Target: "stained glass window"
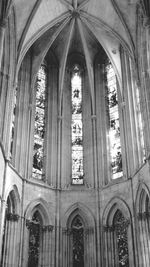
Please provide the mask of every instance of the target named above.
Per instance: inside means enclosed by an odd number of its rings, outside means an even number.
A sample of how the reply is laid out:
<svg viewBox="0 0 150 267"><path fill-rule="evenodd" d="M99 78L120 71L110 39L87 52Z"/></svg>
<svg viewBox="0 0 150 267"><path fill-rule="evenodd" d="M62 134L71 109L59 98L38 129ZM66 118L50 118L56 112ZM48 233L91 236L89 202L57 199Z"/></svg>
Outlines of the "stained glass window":
<svg viewBox="0 0 150 267"><path fill-rule="evenodd" d="M80 217L78 216L77 215L73 221L72 225L73 243L73 267L84 267L84 230L82 222Z"/></svg>
<svg viewBox="0 0 150 267"><path fill-rule="evenodd" d="M116 233L117 243L118 255L119 267L125 266L123 267L129 267L129 258L128 243L128 239L127 232L128 222L124 217L121 211L118 210L115 215L114 220L115 231Z"/></svg>
<svg viewBox="0 0 150 267"><path fill-rule="evenodd" d="M32 219L33 223L30 225L29 234L29 246L28 263L28 267L34 267L32 266L38 267L39 256L40 242L40 215L38 211L36 211L33 216Z"/></svg>
<svg viewBox="0 0 150 267"><path fill-rule="evenodd" d="M35 115L34 134L34 146L33 163L32 176L33 178L42 179L43 173L43 168L44 148L44 144L45 124L45 102L46 82L47 84L46 77L46 66L42 65L39 70L37 75L36 86L36 90L35 109Z"/></svg>
<svg viewBox="0 0 150 267"><path fill-rule="evenodd" d="M71 127L72 135L72 184L83 184L83 133L82 112L82 84L81 79L80 70L78 66L75 66L73 72L72 79L71 79L72 99L72 123Z"/></svg>
<svg viewBox="0 0 150 267"><path fill-rule="evenodd" d="M106 91L107 97L107 103L109 122L109 131L108 135L109 140L110 152L111 163L112 177L114 179L122 177L123 173L122 166L122 157L121 146L120 133L119 114L118 103L117 88L116 77L112 66L109 62L106 67L106 76L107 84L106 88L107 92Z"/></svg>
<svg viewBox="0 0 150 267"><path fill-rule="evenodd" d="M17 88L15 89L14 100L13 111L12 118L11 133L10 148L10 159L12 159L13 148L14 142L14 133L15 123L16 113L16 109L17 95Z"/></svg>

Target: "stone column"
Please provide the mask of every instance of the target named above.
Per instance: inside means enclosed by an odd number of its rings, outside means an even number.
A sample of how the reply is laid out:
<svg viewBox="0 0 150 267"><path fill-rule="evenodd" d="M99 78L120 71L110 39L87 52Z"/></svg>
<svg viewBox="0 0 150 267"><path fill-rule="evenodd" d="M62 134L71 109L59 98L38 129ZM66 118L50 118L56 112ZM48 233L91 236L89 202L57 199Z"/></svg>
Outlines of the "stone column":
<svg viewBox="0 0 150 267"><path fill-rule="evenodd" d="M57 125L58 95L58 70L56 66L54 65L48 65L48 69L47 92L46 113L46 125L45 144L45 148L46 160L45 164L46 172L46 182L50 185L56 187L56 183L57 163Z"/></svg>
<svg viewBox="0 0 150 267"><path fill-rule="evenodd" d="M105 244L105 248L104 261L106 265L106 267L117 267L118 265L118 261L116 260L116 256L118 252L117 253L117 249L115 245L115 228L112 226L103 226L104 234L105 241L104 239Z"/></svg>
<svg viewBox="0 0 150 267"><path fill-rule="evenodd" d="M52 258L48 257L50 256L51 246L50 248L51 240L52 236L51 235L54 228L52 225L46 225L48 226L43 226L42 229L42 237L41 252L41 256L39 260L39 266L49 267L50 266L52 262Z"/></svg>
<svg viewBox="0 0 150 267"><path fill-rule="evenodd" d="M18 222L19 216L15 214L7 214L6 218L6 222L5 229L6 227L4 242L5 242L4 245L3 259L2 266L5 267L9 266L13 266L15 267L19 260L17 256L16 250L16 246L17 232Z"/></svg>
<svg viewBox="0 0 150 267"><path fill-rule="evenodd" d="M5 35L5 31L7 24L7 20L9 16L12 6L13 2L13 0L7 0L7 4L6 5L6 0L1 0L0 9L1 9L0 12L0 71L1 69L2 60L3 52L4 41Z"/></svg>
<svg viewBox="0 0 150 267"><path fill-rule="evenodd" d="M67 228L63 228L65 229L62 229L62 242L61 246L62 254L62 267L67 267L68 265L68 250L67 252L68 246L68 233Z"/></svg>
<svg viewBox="0 0 150 267"><path fill-rule="evenodd" d="M139 240L140 242L139 246L142 253L142 261L140 260L143 267L149 267L150 265L150 245L149 247L150 239L149 223L150 217L150 213L146 212L142 212L144 213L139 213L138 216L139 225L140 233Z"/></svg>
<svg viewBox="0 0 150 267"><path fill-rule="evenodd" d="M30 102L32 98L32 94L34 94L35 93L30 91L32 90L30 87L31 59L29 53L25 58L22 64L19 74L18 83L17 96L16 109L15 120L14 143L14 147L13 152L14 156L13 159L13 163L15 167L20 173L23 177L28 178L28 165L29 155L28 155L30 148L29 149L30 140L29 142L30 136L29 137L31 128L30 130L31 117L30 119L31 107Z"/></svg>

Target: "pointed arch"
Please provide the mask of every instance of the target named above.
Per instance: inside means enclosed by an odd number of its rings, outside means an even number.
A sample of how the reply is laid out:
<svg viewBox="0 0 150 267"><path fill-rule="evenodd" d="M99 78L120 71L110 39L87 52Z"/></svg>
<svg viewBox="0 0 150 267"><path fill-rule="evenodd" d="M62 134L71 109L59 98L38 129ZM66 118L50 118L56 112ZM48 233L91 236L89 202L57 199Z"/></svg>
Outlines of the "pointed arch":
<svg viewBox="0 0 150 267"><path fill-rule="evenodd" d="M76 216L79 215L82 219L85 226L86 227L95 227L95 222L94 217L92 213L84 204L78 202L76 203L75 203L67 209L67 210L62 218L62 227L70 227L71 223Z"/></svg>
<svg viewBox="0 0 150 267"><path fill-rule="evenodd" d="M14 213L16 214L20 214L20 196L17 185L13 184L15 185L10 186L6 192L5 196L6 202L8 198L10 199L11 203L14 208Z"/></svg>
<svg viewBox="0 0 150 267"><path fill-rule="evenodd" d="M128 206L124 200L120 198L113 198L106 206L106 207L103 213L103 219L102 217L103 225L103 234L105 242L104 252L104 256L105 260L107 258L109 262L113 262L114 266L122 266L122 262L125 266L134 266L135 258L134 259L133 248L133 236L131 212ZM109 246L110 254L107 249Z"/></svg>
<svg viewBox="0 0 150 267"><path fill-rule="evenodd" d="M146 212L146 198L148 197L150 200L150 191L148 187L145 183L140 183L137 190L136 199L135 204L136 202L136 211L140 213L142 213Z"/></svg>
<svg viewBox="0 0 150 267"><path fill-rule="evenodd" d="M102 220L104 225L112 226L114 217L115 213L116 215L117 210L121 210L121 211L125 218L131 220L131 214L130 210L128 206L124 200L120 198L116 198L116 197L109 201L109 202L106 206L105 211L104 209Z"/></svg>
<svg viewBox="0 0 150 267"><path fill-rule="evenodd" d="M52 220L50 215L50 211L48 205L48 204L44 199L40 198L33 200L27 207L25 213L25 218L28 220L32 220L32 218L33 214L37 211L39 212L42 218L43 225L50 225L52 224Z"/></svg>
<svg viewBox="0 0 150 267"><path fill-rule="evenodd" d="M96 249L95 230L95 221L92 213L84 204L77 202L68 208L64 215L62 219L62 238L64 246L63 253L63 259L64 265L62 266L71 266L69 267L78 266L88 267L92 266L95 267L96 263L95 259L96 259L95 253ZM89 258L91 258L91 261L89 261Z"/></svg>
<svg viewBox="0 0 150 267"><path fill-rule="evenodd" d="M146 184L142 182L142 183L139 184L137 192L135 205L136 205L137 220L138 232L138 247L139 255L141 255L140 259L140 266L149 266L150 264L150 257L147 255L150 255L150 248L148 244L150 243L150 231L149 227L150 223L150 193L149 189Z"/></svg>

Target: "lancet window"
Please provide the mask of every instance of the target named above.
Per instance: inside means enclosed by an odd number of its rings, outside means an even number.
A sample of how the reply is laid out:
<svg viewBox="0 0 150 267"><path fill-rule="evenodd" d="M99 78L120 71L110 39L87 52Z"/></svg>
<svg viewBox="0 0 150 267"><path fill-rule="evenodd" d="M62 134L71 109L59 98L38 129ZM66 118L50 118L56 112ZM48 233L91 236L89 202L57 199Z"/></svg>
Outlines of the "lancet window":
<svg viewBox="0 0 150 267"><path fill-rule="evenodd" d="M83 184L83 132L82 111L82 81L79 67L76 64L74 67L72 76L71 81L71 90L72 94L71 98L72 106L72 122L71 126L72 140L72 184Z"/></svg>
<svg viewBox="0 0 150 267"><path fill-rule="evenodd" d="M13 149L14 141L14 135L15 123L16 113L16 109L17 95L17 89L16 87L14 98L13 112L12 117L11 132L10 148L10 159L12 160Z"/></svg>
<svg viewBox="0 0 150 267"><path fill-rule="evenodd" d="M78 216L76 216L72 223L72 238L73 242L72 246L73 252L72 250L73 260L73 267L84 267L84 229L82 221L80 217Z"/></svg>
<svg viewBox="0 0 150 267"><path fill-rule="evenodd" d="M107 106L108 122L108 139L110 151L110 157L111 167L112 179L120 178L123 174L122 163L121 141L120 134L119 112L118 104L117 83L115 73L111 64L112 63L108 63L105 68L106 74L106 84L107 82L106 91Z"/></svg>
<svg viewBox="0 0 150 267"><path fill-rule="evenodd" d="M117 242L118 259L119 265L117 266L121 267L123 266L125 267L129 267L129 256L128 245L128 241L127 230L129 223L125 218L120 210L118 210L115 215L114 220L114 224Z"/></svg>
<svg viewBox="0 0 150 267"><path fill-rule="evenodd" d="M47 76L46 67L43 63L38 71L36 83L35 88L36 86L35 106L35 115L34 134L34 144L33 163L32 176L33 178L42 179L44 174L44 167L43 169L44 161L44 145L45 125L45 100L46 92Z"/></svg>
<svg viewBox="0 0 150 267"><path fill-rule="evenodd" d="M40 231L41 231L40 227L41 221L41 217L38 211L36 211L33 215L32 219L32 223L30 224L29 231L29 244L28 261L28 267L38 266L39 261L40 243Z"/></svg>

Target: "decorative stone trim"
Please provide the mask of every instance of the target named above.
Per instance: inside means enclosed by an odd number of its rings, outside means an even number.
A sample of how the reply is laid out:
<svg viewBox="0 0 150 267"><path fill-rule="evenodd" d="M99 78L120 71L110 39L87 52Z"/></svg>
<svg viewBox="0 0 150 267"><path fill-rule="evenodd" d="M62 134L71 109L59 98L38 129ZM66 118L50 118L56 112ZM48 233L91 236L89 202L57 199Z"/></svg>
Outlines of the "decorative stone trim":
<svg viewBox="0 0 150 267"><path fill-rule="evenodd" d="M93 234L94 232L94 228L90 227L88 228L83 228L83 234L86 235ZM67 235L70 236L72 233L73 235L73 229L69 228L62 228L62 232Z"/></svg>
<svg viewBox="0 0 150 267"><path fill-rule="evenodd" d="M120 228L120 225L122 224L118 223L117 224L109 226L108 225L104 225L103 227L103 231L106 232L113 232L119 228ZM123 224L124 228L126 228L127 229L130 224L130 219L127 219Z"/></svg>
<svg viewBox="0 0 150 267"><path fill-rule="evenodd" d="M19 215L10 213L9 212L6 216L6 219L9 221L18 222L19 218Z"/></svg>
<svg viewBox="0 0 150 267"><path fill-rule="evenodd" d="M104 232L114 232L115 231L115 227L113 226L104 225L103 228Z"/></svg>
<svg viewBox="0 0 150 267"><path fill-rule="evenodd" d="M144 212L142 213L138 213L137 217L139 221L146 220L150 218L150 212Z"/></svg>
<svg viewBox="0 0 150 267"><path fill-rule="evenodd" d="M0 22L0 28L1 28L5 29L7 25L7 19L1 19Z"/></svg>
<svg viewBox="0 0 150 267"><path fill-rule="evenodd" d="M43 226L38 223L39 222L34 221L26 220L26 226L29 231L33 226L38 225L39 225L40 229L44 232L48 232L46 231L51 232L54 230L54 226L53 225L49 225Z"/></svg>
<svg viewBox="0 0 150 267"><path fill-rule="evenodd" d="M51 232L54 230L54 226L52 225L46 225L48 226L43 226L42 229L43 232L48 232L46 231Z"/></svg>

